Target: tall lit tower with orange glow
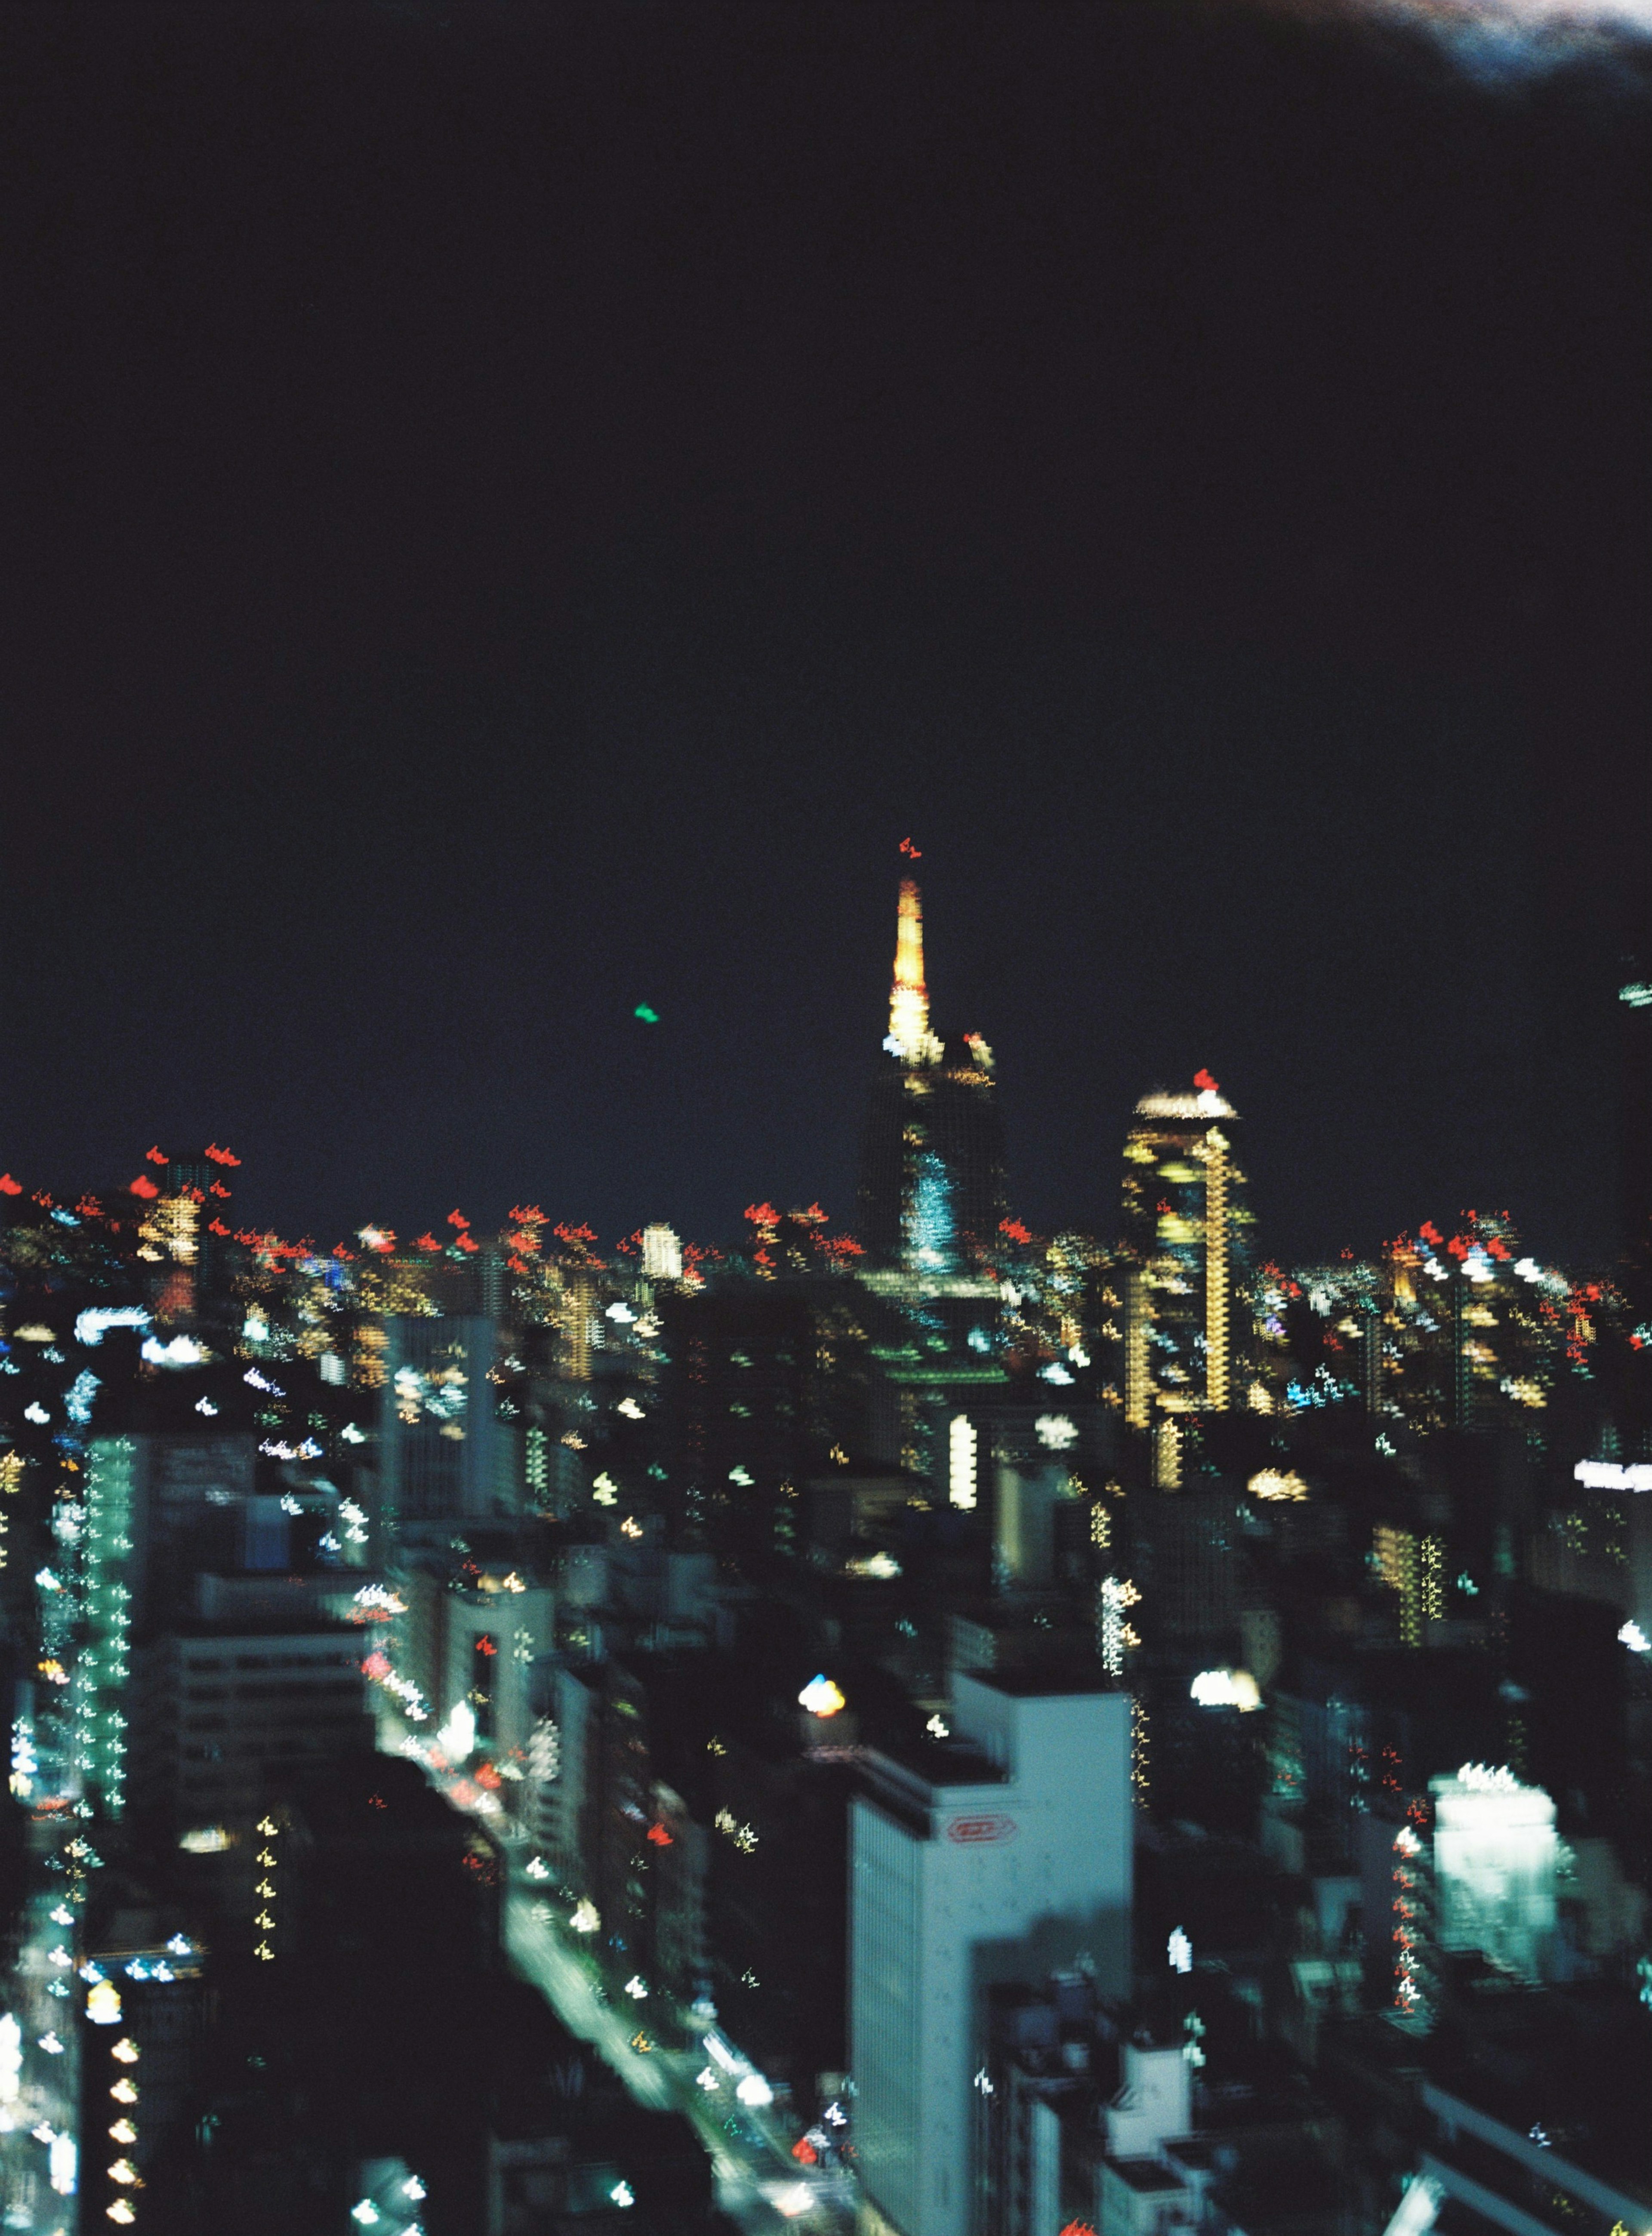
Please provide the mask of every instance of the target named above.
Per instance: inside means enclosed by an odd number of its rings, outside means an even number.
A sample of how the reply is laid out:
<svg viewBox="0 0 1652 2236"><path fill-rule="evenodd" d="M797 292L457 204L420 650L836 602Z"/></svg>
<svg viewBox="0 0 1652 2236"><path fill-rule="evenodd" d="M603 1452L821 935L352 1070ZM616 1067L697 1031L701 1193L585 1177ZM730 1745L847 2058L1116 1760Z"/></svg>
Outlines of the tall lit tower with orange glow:
<svg viewBox="0 0 1652 2236"><path fill-rule="evenodd" d="M915 878L902 878L899 888L895 963L891 992L889 1031L884 1042L885 1050L909 1065L934 1063L941 1057L941 1044L930 1031L928 990L925 980L921 893Z"/></svg>
<svg viewBox="0 0 1652 2236"><path fill-rule="evenodd" d="M992 1248L1006 1211L1004 1149L992 1051L979 1033L944 1038L932 1029L925 969L921 892L914 878L900 884L888 1029L873 1085L862 1153L857 1226L870 1265L938 1279L961 1272Z"/></svg>

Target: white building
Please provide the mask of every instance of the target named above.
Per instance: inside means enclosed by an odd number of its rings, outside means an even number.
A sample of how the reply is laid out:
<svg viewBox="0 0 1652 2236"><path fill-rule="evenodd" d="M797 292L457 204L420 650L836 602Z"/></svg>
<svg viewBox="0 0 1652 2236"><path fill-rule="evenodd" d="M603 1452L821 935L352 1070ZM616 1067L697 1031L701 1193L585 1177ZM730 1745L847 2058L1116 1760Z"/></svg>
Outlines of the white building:
<svg viewBox="0 0 1652 2236"><path fill-rule="evenodd" d="M974 2094L985 2059L985 1989L997 1981L1037 1978L1088 1956L1103 1991L1127 1990L1132 1875L1129 1697L1009 1673L955 1677L950 1738L901 1759L875 1753L868 1760L867 1789L852 1805L850 2053L856 2092L856 2139L869 2227L906 2236L968 2236L974 2219L977 2121Z"/></svg>
<svg viewBox="0 0 1652 2236"><path fill-rule="evenodd" d="M1182 2046L1159 2047L1125 2044L1122 2059L1122 2086L1105 2114L1108 2154L1118 2159L1156 2158L1165 2142L1189 2135L1191 2132L1191 2068Z"/></svg>
<svg viewBox="0 0 1652 2236"><path fill-rule="evenodd" d="M1477 1950L1533 1983L1543 1976L1556 1922L1558 1851L1555 1805L1545 1790L1524 1786L1508 1769L1467 1763L1454 1776L1431 1780L1435 1813L1433 1858L1440 1946L1449 1950Z"/></svg>
<svg viewBox="0 0 1652 2236"><path fill-rule="evenodd" d="M668 1224L655 1223L643 1228L641 1240L643 1273L648 1281L674 1282L682 1279L683 1261L680 1239Z"/></svg>

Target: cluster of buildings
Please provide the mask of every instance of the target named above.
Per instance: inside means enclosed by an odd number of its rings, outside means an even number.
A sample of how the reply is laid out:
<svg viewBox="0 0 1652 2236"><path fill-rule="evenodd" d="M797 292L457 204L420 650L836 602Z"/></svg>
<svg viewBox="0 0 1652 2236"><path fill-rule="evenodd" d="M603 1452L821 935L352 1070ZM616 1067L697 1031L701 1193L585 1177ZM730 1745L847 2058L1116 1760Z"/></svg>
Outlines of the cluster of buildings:
<svg viewBox="0 0 1652 2236"><path fill-rule="evenodd" d="M854 1220L757 1201L720 1249L653 1224L613 1245L528 1205L486 1233L456 1209L415 1239L370 1224L334 1247L239 1226L233 1152L149 1153L126 1186L65 1195L0 1176L0 1619L11 1766L0 1841L8 1937L0 2044L0 2226L49 2231L219 2226L579 2233L713 2226L722 2200L751 2226L848 2226L870 2236L1341 2236L1652 2228L1652 2160L1634 2092L1652 2078L1652 992L1624 987L1626 1250L1614 1269L1567 1273L1527 1254L1506 1212L1424 1221L1367 1260L1288 1268L1263 1256L1249 1200L1242 1120L1210 1074L1142 1095L1120 1147L1117 1227L1037 1236L1013 1214L992 1049L932 1029L916 883L901 885L888 1035L875 1064ZM520 1974L609 2042L607 2063L558 2022Z"/></svg>

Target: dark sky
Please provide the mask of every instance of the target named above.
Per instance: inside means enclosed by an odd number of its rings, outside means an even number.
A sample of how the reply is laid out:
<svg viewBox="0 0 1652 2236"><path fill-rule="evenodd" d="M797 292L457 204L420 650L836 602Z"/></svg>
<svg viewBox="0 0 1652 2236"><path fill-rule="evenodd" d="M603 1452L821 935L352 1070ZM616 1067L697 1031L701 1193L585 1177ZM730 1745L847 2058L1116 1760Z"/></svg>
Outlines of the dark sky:
<svg viewBox="0 0 1652 2236"><path fill-rule="evenodd" d="M154 9L96 3L0 14L5 506L0 1160L35 1185L127 1180L149 1141L229 1141L246 1159L243 1211L328 1240L372 1216L416 1229L458 1202L480 1222L524 1200L614 1236L656 1215L711 1239L758 1195L851 1212L855 1141L890 964L900 838L920 843L940 1022L982 1029L999 1051L1018 1206L1037 1224L1108 1214L1134 1095L1209 1065L1242 1111L1264 1244L1293 1255L1369 1246L1407 1220L1506 1205L1545 1253L1611 1248L1614 974L1644 903L1650 50L1482 83L1416 35L1241 5L457 5Z"/></svg>

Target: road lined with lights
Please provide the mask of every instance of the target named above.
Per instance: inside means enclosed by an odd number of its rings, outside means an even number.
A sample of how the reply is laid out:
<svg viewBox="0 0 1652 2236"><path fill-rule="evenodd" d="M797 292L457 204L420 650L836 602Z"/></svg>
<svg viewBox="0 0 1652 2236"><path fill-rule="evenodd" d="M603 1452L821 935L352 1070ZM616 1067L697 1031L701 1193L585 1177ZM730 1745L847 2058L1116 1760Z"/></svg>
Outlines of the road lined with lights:
<svg viewBox="0 0 1652 2236"><path fill-rule="evenodd" d="M768 2236L779 2226L846 2233L853 2225L853 2198L845 2178L810 2174L792 2157L788 2141L766 2115L770 2095L763 2078L711 2028L694 2049L636 2049L636 2011L625 2016L601 2001L586 1963L562 1943L551 1904L543 1895L514 1887L506 1904L505 1941L509 1954L573 2032L595 2047L639 2101L654 2109L679 2111L689 2116L713 2161L720 2206L755 2236Z"/></svg>
<svg viewBox="0 0 1652 2236"><path fill-rule="evenodd" d="M503 1910L503 1937L508 1955L574 2035L593 2046L637 2101L648 2108L686 2114L712 2160L719 2206L751 2236L777 2236L781 2230L801 2230L811 2236L849 2236L855 2221L853 2184L848 2174L804 2166L793 2154L793 2141L769 2115L773 2096L761 2074L712 2026L704 2026L696 2047L673 2049L652 2044L637 2016L647 1989L629 2012L618 2011L601 1996L588 1961L567 1944L557 1909L530 1871L532 1843L509 1819L497 1799L452 1770L427 1739L403 1738L395 1747L418 1763L451 1805L482 1819L506 1854L509 1876Z"/></svg>

